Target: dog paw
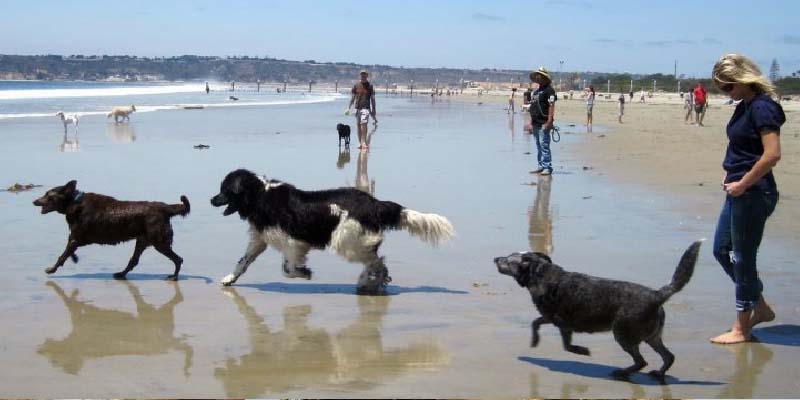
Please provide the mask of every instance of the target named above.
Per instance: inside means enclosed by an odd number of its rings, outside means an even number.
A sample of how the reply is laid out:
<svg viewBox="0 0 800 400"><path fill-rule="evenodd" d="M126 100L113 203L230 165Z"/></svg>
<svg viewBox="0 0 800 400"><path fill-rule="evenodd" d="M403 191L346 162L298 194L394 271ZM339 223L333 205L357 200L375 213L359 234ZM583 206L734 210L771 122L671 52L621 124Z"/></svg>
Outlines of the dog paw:
<svg viewBox="0 0 800 400"><path fill-rule="evenodd" d="M234 274L229 274L221 280L221 284L224 286L229 286L235 282L236 280L236 278Z"/></svg>
<svg viewBox="0 0 800 400"><path fill-rule="evenodd" d="M166 277L163 279L166 281L178 281L178 275L170 275Z"/></svg>
<svg viewBox="0 0 800 400"><path fill-rule="evenodd" d="M56 272L57 270L57 268L51 267L45 269L46 274L52 274Z"/></svg>
<svg viewBox="0 0 800 400"><path fill-rule="evenodd" d="M665 384L666 375L659 370L652 370L648 372L648 375L660 382L660 383Z"/></svg>
<svg viewBox="0 0 800 400"><path fill-rule="evenodd" d="M118 272L113 274L113 278L117 280L126 280L126 273L124 272Z"/></svg>
<svg viewBox="0 0 800 400"><path fill-rule="evenodd" d="M533 336L531 340L530 347L537 347L539 343L539 339L538 334L537 336Z"/></svg>
<svg viewBox="0 0 800 400"><path fill-rule="evenodd" d="M567 350L570 352L577 354L587 356L591 356L590 351L588 348L581 346L572 346Z"/></svg>

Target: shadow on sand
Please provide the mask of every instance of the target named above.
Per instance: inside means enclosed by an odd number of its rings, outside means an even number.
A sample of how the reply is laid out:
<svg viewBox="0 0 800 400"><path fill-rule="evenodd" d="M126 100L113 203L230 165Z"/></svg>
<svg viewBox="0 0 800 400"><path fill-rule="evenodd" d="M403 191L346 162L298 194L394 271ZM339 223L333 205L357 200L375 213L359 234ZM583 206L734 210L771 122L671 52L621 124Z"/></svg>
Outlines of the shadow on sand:
<svg viewBox="0 0 800 400"><path fill-rule="evenodd" d="M81 274L49 276L49 279L74 279L97 280L114 280L112 273L79 273ZM129 273L126 280L131 281L144 281L163 280L167 276L164 274L151 274ZM192 275L186 275L180 274L178 281L193 280L203 280L206 284L210 284L214 281L209 277Z"/></svg>
<svg viewBox="0 0 800 400"><path fill-rule="evenodd" d="M554 360L550 359L522 356L517 359L557 372L578 375L586 377L617 381L622 380L611 377L611 372L619 367L576 361ZM639 385L699 385L703 386L716 385L724 385L724 382L702 381L685 381L675 377L667 375L663 382L653 378L644 373L636 373L621 381Z"/></svg>
<svg viewBox="0 0 800 400"><path fill-rule="evenodd" d="M236 287L252 288L263 291L272 292L298 294L351 294L356 295L356 284L349 284L293 283L271 282L270 283L254 284L237 284ZM408 293L432 293L455 294L469 294L465 291L453 290L447 288L434 286L400 287L402 286L389 285L386 289L386 295L391 296Z"/></svg>
<svg viewBox="0 0 800 400"><path fill-rule="evenodd" d="M781 324L752 329L752 333L755 340L754 341L759 343L789 346L800 346L800 325L786 324Z"/></svg>

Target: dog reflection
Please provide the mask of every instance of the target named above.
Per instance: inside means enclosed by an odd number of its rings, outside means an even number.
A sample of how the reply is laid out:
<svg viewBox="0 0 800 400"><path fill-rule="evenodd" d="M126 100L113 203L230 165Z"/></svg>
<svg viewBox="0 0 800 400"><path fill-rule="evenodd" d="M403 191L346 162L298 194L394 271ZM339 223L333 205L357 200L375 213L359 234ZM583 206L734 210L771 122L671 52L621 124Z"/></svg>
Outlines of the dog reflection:
<svg viewBox="0 0 800 400"><path fill-rule="evenodd" d="M70 139L67 133L64 133L62 140L62 142L59 147L61 152L77 152L80 148L79 143L79 139L77 133L74 136L74 138Z"/></svg>
<svg viewBox="0 0 800 400"><path fill-rule="evenodd" d="M413 344L393 349L385 349L381 336L381 327L390 301L389 297L358 296L359 318L336 333L328 333L325 329L308 326L308 320L312 310L310 305L285 307L283 312L284 324L283 330L271 331L262 318L233 288L227 288L225 292L232 297L239 311L247 322L250 345L250 353L237 358L229 358L223 367L215 369L215 377L221 381L228 397L260 397L266 394L313 388L317 390L363 390L375 387L388 379L421 370L434 370L450 361L447 355L434 344Z"/></svg>
<svg viewBox="0 0 800 400"><path fill-rule="evenodd" d="M357 161L357 165L355 183L355 188L375 196L375 181L369 179L368 170L368 162L369 150L360 150Z"/></svg>
<svg viewBox="0 0 800 400"><path fill-rule="evenodd" d="M551 176L539 176L537 183L537 193L532 207L530 207L528 212L529 218L529 235L530 250L534 252L538 252L550 255L553 250L552 219L550 204L550 197L552 180Z"/></svg>
<svg viewBox="0 0 800 400"><path fill-rule="evenodd" d="M345 165L349 163L350 161L350 151L349 146L344 146L346 147L339 147L338 156L337 162L336 163L337 169L343 169Z"/></svg>
<svg viewBox="0 0 800 400"><path fill-rule="evenodd" d="M136 139L135 129L132 125L128 124L121 124L116 123L112 124L106 124L106 129L108 134L115 142L124 143L133 143Z"/></svg>
<svg viewBox="0 0 800 400"><path fill-rule="evenodd" d="M63 339L47 339L38 347L38 353L48 358L52 365L58 367L68 374L77 375L82 368L85 361L105 357L130 355L145 356L165 354L172 350L184 353L184 374L188 378L193 356L193 349L181 338L174 337L174 307L184 300L177 283L172 284L175 292L171 300L160 307L155 307L144 302L141 294L136 286L127 281L120 283L126 286L136 305L137 310L136 314L112 309L105 309L92 305L90 301L78 300L79 291L75 289L69 297L59 285L51 281L46 284L55 291L69 311L73 330Z"/></svg>

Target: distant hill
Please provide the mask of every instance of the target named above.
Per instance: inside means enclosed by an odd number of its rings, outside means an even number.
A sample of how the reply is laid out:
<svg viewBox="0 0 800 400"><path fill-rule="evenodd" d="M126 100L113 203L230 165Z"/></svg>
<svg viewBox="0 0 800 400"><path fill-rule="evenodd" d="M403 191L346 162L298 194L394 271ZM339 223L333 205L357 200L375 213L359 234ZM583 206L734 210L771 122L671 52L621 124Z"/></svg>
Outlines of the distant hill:
<svg viewBox="0 0 800 400"><path fill-rule="evenodd" d="M270 58L236 57L223 58L219 57L187 55L162 58L147 58L123 55L86 56L82 55L37 55L33 56L11 55L0 55L0 79L37 80L73 80L96 81L112 80L127 81L197 81L212 80L224 82L287 82L291 84L330 83L338 81L345 85L356 80L360 70L365 69L370 72L370 79L378 88L387 85L408 85L413 81L416 87L430 87L438 83L442 86L457 87L462 84L479 84L483 87L527 84L529 71L490 69L408 68L383 65L365 65L339 62L293 61ZM655 79L656 90L677 91L679 80L670 74L618 74L595 72L565 72L559 77L558 71L550 71L556 86L562 81L562 90L580 90L586 85L594 85L597 91L628 92L633 79L633 91L652 90ZM800 78L784 78L777 82L784 94L800 93ZM687 78L680 81L682 90L686 90L695 84L696 79ZM703 79L704 85L713 93L715 89L710 80Z"/></svg>

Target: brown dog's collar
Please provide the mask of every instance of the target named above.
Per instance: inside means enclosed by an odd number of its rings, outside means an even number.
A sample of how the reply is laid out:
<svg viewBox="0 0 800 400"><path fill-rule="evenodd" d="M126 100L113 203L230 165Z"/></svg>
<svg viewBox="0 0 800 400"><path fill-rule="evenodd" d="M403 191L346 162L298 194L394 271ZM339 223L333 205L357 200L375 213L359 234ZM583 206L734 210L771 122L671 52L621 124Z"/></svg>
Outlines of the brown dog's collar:
<svg viewBox="0 0 800 400"><path fill-rule="evenodd" d="M73 200L73 203L75 203L79 202L84 195L85 193L81 191L76 191L76 194Z"/></svg>

